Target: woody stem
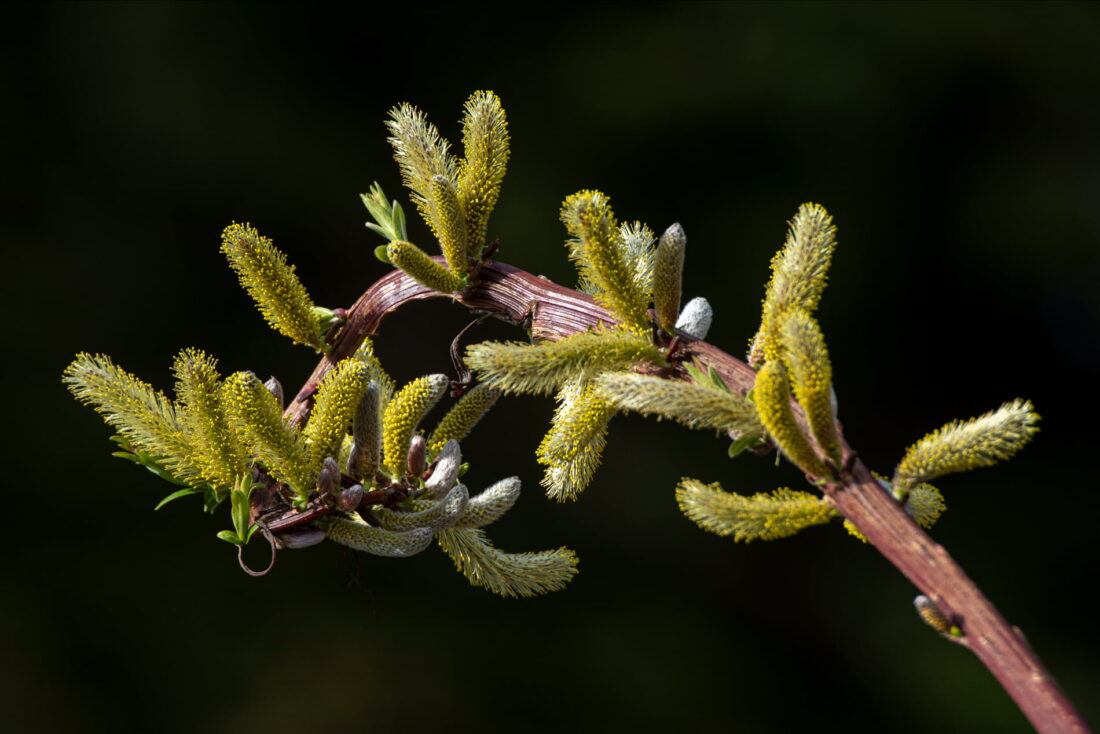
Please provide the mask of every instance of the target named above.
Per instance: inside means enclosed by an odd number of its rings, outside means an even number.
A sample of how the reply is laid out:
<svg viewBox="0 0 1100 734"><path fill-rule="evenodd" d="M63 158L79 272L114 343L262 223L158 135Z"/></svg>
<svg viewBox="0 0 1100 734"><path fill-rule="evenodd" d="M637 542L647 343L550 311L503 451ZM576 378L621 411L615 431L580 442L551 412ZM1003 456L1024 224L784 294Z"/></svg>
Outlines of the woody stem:
<svg viewBox="0 0 1100 734"><path fill-rule="evenodd" d="M850 461L838 480L823 487L827 497L876 549L923 593L930 597L963 633L962 641L997 679L1041 734L1085 734L1090 730L1016 628L1012 628L944 548L922 531L844 442L843 449ZM591 297L503 263L489 261L482 264L477 283L458 296L439 293L420 284L398 269L374 282L348 311L348 318L333 339L331 352L320 360L309 380L287 408L287 417L298 423L308 415L316 386L333 364L353 353L367 336L376 333L386 316L410 302L432 298L451 298L472 311L489 313L511 323L526 326L535 340L555 340L602 324L613 325L617 321ZM754 385L755 371L745 363L706 342L682 334L683 350L698 363L714 368L730 388L745 394Z"/></svg>

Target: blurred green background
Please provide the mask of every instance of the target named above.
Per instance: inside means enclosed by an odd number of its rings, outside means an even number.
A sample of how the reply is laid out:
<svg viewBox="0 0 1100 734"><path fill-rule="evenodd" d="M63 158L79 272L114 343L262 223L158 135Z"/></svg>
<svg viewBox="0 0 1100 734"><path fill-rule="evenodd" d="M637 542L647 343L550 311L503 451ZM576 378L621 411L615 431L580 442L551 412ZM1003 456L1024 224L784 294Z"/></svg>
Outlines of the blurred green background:
<svg viewBox="0 0 1100 734"><path fill-rule="evenodd" d="M533 600L504 600L468 586L438 550L404 561L350 555L333 546L283 554L270 577L248 579L215 533L229 524L185 500L152 513L168 485L109 456L108 429L61 388L60 373L76 351L104 352L159 387L169 388L172 355L197 345L220 357L222 368L277 375L291 390L307 376L315 357L266 328L217 251L219 231L231 221L252 221L285 251L320 304L348 305L383 272L358 194L377 179L394 196L399 183L381 123L392 104L415 102L454 140L462 101L475 89L495 89L509 110L514 156L489 234L501 237L501 259L571 285L557 209L564 195L591 186L609 193L620 218L683 224L689 236L686 295L707 295L718 313L710 340L739 354L754 331L769 261L799 203L817 200L836 217L840 246L819 316L832 353L845 433L870 466L888 473L908 443L952 418L974 416L1017 396L1032 398L1045 419L1038 440L1010 464L940 481L950 509L933 532L1033 645L1090 722L1100 724L1100 639L1092 597L1097 576L1096 376L1100 368L1100 9L1096 4L518 4L488 12L402 5L361 15L291 4L86 4L25 5L0 11L4 281L9 351L7 549L1 562L2 705L9 732L155 732L690 731L1027 732L1028 724L975 658L924 628L909 605L915 589L873 551L832 526L772 544L739 545L699 530L677 511L672 488L686 474L745 493L801 484L795 470L753 458L725 459L726 442L665 423L617 417L602 471L580 502L561 506L542 497L533 452L552 410L549 399L514 399L500 406L465 445L473 490L516 473L527 493L490 535L508 551L569 545L581 555L581 573L568 590ZM442 302L415 306L387 321L378 349L399 380L450 368L446 347L467 316ZM481 338L520 338L503 325L485 325ZM413 238L427 246L426 227L413 222Z"/></svg>

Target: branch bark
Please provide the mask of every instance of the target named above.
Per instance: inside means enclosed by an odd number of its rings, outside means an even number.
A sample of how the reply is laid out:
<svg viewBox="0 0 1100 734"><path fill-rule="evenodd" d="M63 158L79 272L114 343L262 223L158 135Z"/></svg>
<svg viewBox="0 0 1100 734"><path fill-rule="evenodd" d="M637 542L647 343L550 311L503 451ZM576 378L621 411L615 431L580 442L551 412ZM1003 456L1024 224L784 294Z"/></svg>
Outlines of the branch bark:
<svg viewBox="0 0 1100 734"><path fill-rule="evenodd" d="M1017 629L1010 625L942 546L932 540L882 487L846 443L842 445L848 461L839 481L825 486L824 493L881 554L937 605L965 635L955 641L969 648L993 674L1041 734L1088 734L1088 727ZM511 323L525 326L534 338L554 340L601 324L615 324L615 320L589 296L506 264L489 261L483 264L476 284L461 295L447 295L428 289L398 269L377 280L349 310L348 319L333 339L331 353L322 358L310 378L287 408L287 417L297 422L307 417L316 386L333 364L353 353L365 337L377 332L385 317L409 302L431 298L449 298L476 312L488 313ZM685 337L687 353L700 363L713 367L731 388L746 393L755 382L755 371L742 361L704 341Z"/></svg>

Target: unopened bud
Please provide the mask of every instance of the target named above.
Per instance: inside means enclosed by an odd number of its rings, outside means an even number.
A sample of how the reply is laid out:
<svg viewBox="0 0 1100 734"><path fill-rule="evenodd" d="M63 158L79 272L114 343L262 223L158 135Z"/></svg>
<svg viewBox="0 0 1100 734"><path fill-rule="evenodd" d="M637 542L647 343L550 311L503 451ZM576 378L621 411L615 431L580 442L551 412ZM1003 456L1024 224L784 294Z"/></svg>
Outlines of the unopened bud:
<svg viewBox="0 0 1100 734"><path fill-rule="evenodd" d="M459 475L461 463L461 452L459 444L456 440L451 439L443 446L432 473L425 483L425 488L431 497L438 499L443 497L454 485Z"/></svg>
<svg viewBox="0 0 1100 734"><path fill-rule="evenodd" d="M283 388L280 382L272 375L264 384L265 388L275 397L281 409L285 408L284 393Z"/></svg>
<svg viewBox="0 0 1100 734"><path fill-rule="evenodd" d="M340 509L346 512L352 512L356 510L361 502L364 494L363 488L361 484L356 484L351 487L343 490L339 495L337 504Z"/></svg>
<svg viewBox="0 0 1100 734"><path fill-rule="evenodd" d="M713 321L713 311L708 301L702 297L695 297L685 305L676 323L677 328L699 339L705 339Z"/></svg>
<svg viewBox="0 0 1100 734"><path fill-rule="evenodd" d="M296 527L275 535L277 547L284 549L297 549L304 548L319 544L325 539L325 534L321 529L310 527Z"/></svg>
<svg viewBox="0 0 1100 734"><path fill-rule="evenodd" d="M947 633L951 630L952 626L948 618L940 608L928 597L924 595L918 595L913 602L917 613L926 624L941 633Z"/></svg>
<svg viewBox="0 0 1100 734"><path fill-rule="evenodd" d="M335 460L331 457L326 457L323 462L322 466L317 478L317 488L322 495L333 495L339 487L341 474L338 466Z"/></svg>
<svg viewBox="0 0 1100 734"><path fill-rule="evenodd" d="M426 466L426 441L423 435L417 433L411 439L407 456L407 466L409 475L415 478L420 478L424 471Z"/></svg>

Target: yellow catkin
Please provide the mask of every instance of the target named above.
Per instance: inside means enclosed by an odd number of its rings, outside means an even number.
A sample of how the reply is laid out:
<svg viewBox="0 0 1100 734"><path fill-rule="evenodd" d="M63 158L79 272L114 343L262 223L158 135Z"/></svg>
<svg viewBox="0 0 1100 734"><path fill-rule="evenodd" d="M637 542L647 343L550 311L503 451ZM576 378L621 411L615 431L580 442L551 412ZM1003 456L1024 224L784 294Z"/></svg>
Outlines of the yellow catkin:
<svg viewBox="0 0 1100 734"><path fill-rule="evenodd" d="M176 394L180 404L179 417L187 432L192 449L191 459L205 480L215 487L232 487L238 477L247 470L248 458L229 422L216 360L197 349L182 350L174 361L173 370L176 380Z"/></svg>
<svg viewBox="0 0 1100 734"><path fill-rule="evenodd" d="M694 479L684 478L676 490L677 501L682 511L702 528L719 535L732 536L736 542L749 542L753 540L772 540L791 536L808 527L827 523L839 514L837 510L813 494L781 488L769 494L763 493L747 496L726 492L717 483L706 485Z"/></svg>
<svg viewBox="0 0 1100 734"><path fill-rule="evenodd" d="M800 308L811 314L815 311L826 283L827 273L835 246L835 228L826 210L818 204L808 203L802 205L790 223L785 245L772 259L772 276L767 286L764 300L761 327L753 341L748 362L755 366L775 357L770 351L779 347L774 343L778 338L778 318L789 309Z"/></svg>
<svg viewBox="0 0 1100 734"><path fill-rule="evenodd" d="M356 514L350 517L340 517L330 520L324 529L327 538L339 544L370 554L386 557L410 557L426 549L431 543L434 534L431 528L417 528L399 531L376 528L361 520Z"/></svg>
<svg viewBox="0 0 1100 734"><path fill-rule="evenodd" d="M795 309L785 313L780 322L780 335L784 360L789 371L790 380L796 398L804 410L812 433L823 452L839 465L840 461L840 447L832 401L831 365L823 336L815 320L803 309Z"/></svg>
<svg viewBox="0 0 1100 734"><path fill-rule="evenodd" d="M386 407L383 416L383 464L392 475L396 476L405 474L407 454L413 433L425 414L438 403L449 384L449 380L445 374L434 374L418 378L410 382L394 395Z"/></svg>
<svg viewBox="0 0 1100 734"><path fill-rule="evenodd" d="M309 463L312 469L319 470L325 457L337 457L369 383L369 372L363 364L352 358L339 361L324 377L316 390L314 405L307 423L302 433L308 447Z"/></svg>
<svg viewBox="0 0 1100 734"><path fill-rule="evenodd" d="M221 249L245 288L257 304L263 316L274 329L297 342L318 349L323 347L321 327L314 311L314 304L295 273L295 268L286 262L286 256L274 246L269 238L260 236L257 230L246 224L233 223L223 231Z"/></svg>
<svg viewBox="0 0 1100 734"><path fill-rule="evenodd" d="M79 353L63 373L63 381L72 394L82 403L92 406L104 420L137 448L159 458L177 479L191 483L199 481L198 471L190 459L192 448L172 402L167 396L114 364L108 356Z"/></svg>
<svg viewBox="0 0 1100 734"><path fill-rule="evenodd" d="M686 237L681 226L677 223L670 226L662 235L657 245L653 279L653 291L654 309L658 325L667 332L673 332L680 310L682 274L685 257Z"/></svg>
<svg viewBox="0 0 1100 734"><path fill-rule="evenodd" d="M642 362L664 364L663 356L645 335L621 330L600 330L573 334L557 341L538 344L486 342L469 346L466 352L466 362L487 384L509 393L545 394L556 390L570 378L587 378L604 371L623 369Z"/></svg>
<svg viewBox="0 0 1100 734"><path fill-rule="evenodd" d="M387 256L391 263L428 288L444 293L451 293L461 290L464 286L461 279L445 267L428 256L423 250L408 242L394 241L387 246Z"/></svg>
<svg viewBox="0 0 1100 734"><path fill-rule="evenodd" d="M927 435L908 449L896 470L893 481L894 487L903 491L942 475L990 466L1013 455L1025 445L1038 430L1038 416L1030 402L1017 399L979 417L965 421L954 421Z"/></svg>
<svg viewBox="0 0 1100 734"><path fill-rule="evenodd" d="M442 175L453 181L457 174L457 164L449 152L449 143L441 137L436 127L430 123L422 112L412 105L404 103L391 110L389 119L386 124L391 136L388 140L393 148L395 159L401 170L403 182L412 193L412 198L425 221L435 236L439 236L432 210L430 184L432 176Z"/></svg>
<svg viewBox="0 0 1100 734"><path fill-rule="evenodd" d="M470 528L449 528L438 532L436 536L439 544L470 583L506 597L528 597L562 589L577 573L577 556L567 548L538 552L506 553L495 548L482 530Z"/></svg>
<svg viewBox="0 0 1100 734"><path fill-rule="evenodd" d="M467 270L467 240L466 223L457 192L452 181L441 175L432 176L430 184L433 211L436 223L436 229L442 252L451 272L460 278L465 278Z"/></svg>
<svg viewBox="0 0 1100 734"><path fill-rule="evenodd" d="M467 392L448 412L440 421L427 440L427 449L434 454L439 452L447 441L453 439L461 442L495 403L500 395L500 391L488 385L482 383Z"/></svg>
<svg viewBox="0 0 1100 734"><path fill-rule="evenodd" d="M489 91L477 91L467 101L464 108L463 127L464 158L460 163L457 189L466 218L469 248L475 256L479 256L483 246L489 217L498 199L509 156L509 138L506 115L497 96Z"/></svg>
<svg viewBox="0 0 1100 734"><path fill-rule="evenodd" d="M598 396L594 386L574 379L559 392L557 407L551 428L538 447L536 454L538 462L547 467L542 483L551 498L560 501L574 499L586 488L599 465L606 440L607 425L617 411L611 403Z"/></svg>
<svg viewBox="0 0 1100 734"><path fill-rule="evenodd" d="M385 371L373 350L373 343L369 338L365 338L363 342L352 356L367 368L371 380L377 383L379 390L380 405L384 405L393 394L395 386L393 380Z"/></svg>
<svg viewBox="0 0 1100 734"><path fill-rule="evenodd" d="M252 372L236 372L225 380L225 399L231 421L242 443L257 459L274 478L290 486L301 499L306 499L313 488L316 472L310 469L307 447L298 429L285 421L278 401Z"/></svg>
<svg viewBox="0 0 1100 734"><path fill-rule="evenodd" d="M560 217L568 232L575 240L571 245L571 259L575 260L581 273L582 284L594 286L596 299L612 311L625 325L644 330L647 324L646 310L649 297L638 288L620 245L620 232L608 198L599 191L585 190L568 197L563 204Z"/></svg>
<svg viewBox="0 0 1100 734"><path fill-rule="evenodd" d="M600 395L621 411L633 411L662 418L669 418L691 428L733 431L740 435L763 436L764 430L753 403L742 396L718 388L630 372L610 372L599 375L594 382Z"/></svg>
<svg viewBox="0 0 1100 734"><path fill-rule="evenodd" d="M642 222L634 221L620 225L618 244L631 277L634 289L640 294L647 303L652 298L654 271L656 256L656 238L652 230Z"/></svg>
<svg viewBox="0 0 1100 734"><path fill-rule="evenodd" d="M470 498L463 513L455 523L455 527L480 527L490 524L507 512L516 502L520 493L521 483L518 477L510 477L499 481L487 489L475 496Z"/></svg>
<svg viewBox="0 0 1100 734"><path fill-rule="evenodd" d="M907 511L920 526L927 529L933 526L938 519L947 508L943 496L937 488L927 483L917 485L909 491L905 506Z"/></svg>
<svg viewBox="0 0 1100 734"><path fill-rule="evenodd" d="M816 477L825 477L826 469L807 440L795 419L790 403L790 387L785 370L780 362L769 361L757 373L754 390L754 400L761 421L777 445L789 459L805 472Z"/></svg>
<svg viewBox="0 0 1100 734"><path fill-rule="evenodd" d="M444 497L434 501L421 499L410 502L411 508L393 509L382 507L372 507L372 511L383 529L402 531L420 527L426 527L435 530L454 525L465 512L469 501L468 489L464 485L458 484L450 489Z"/></svg>

